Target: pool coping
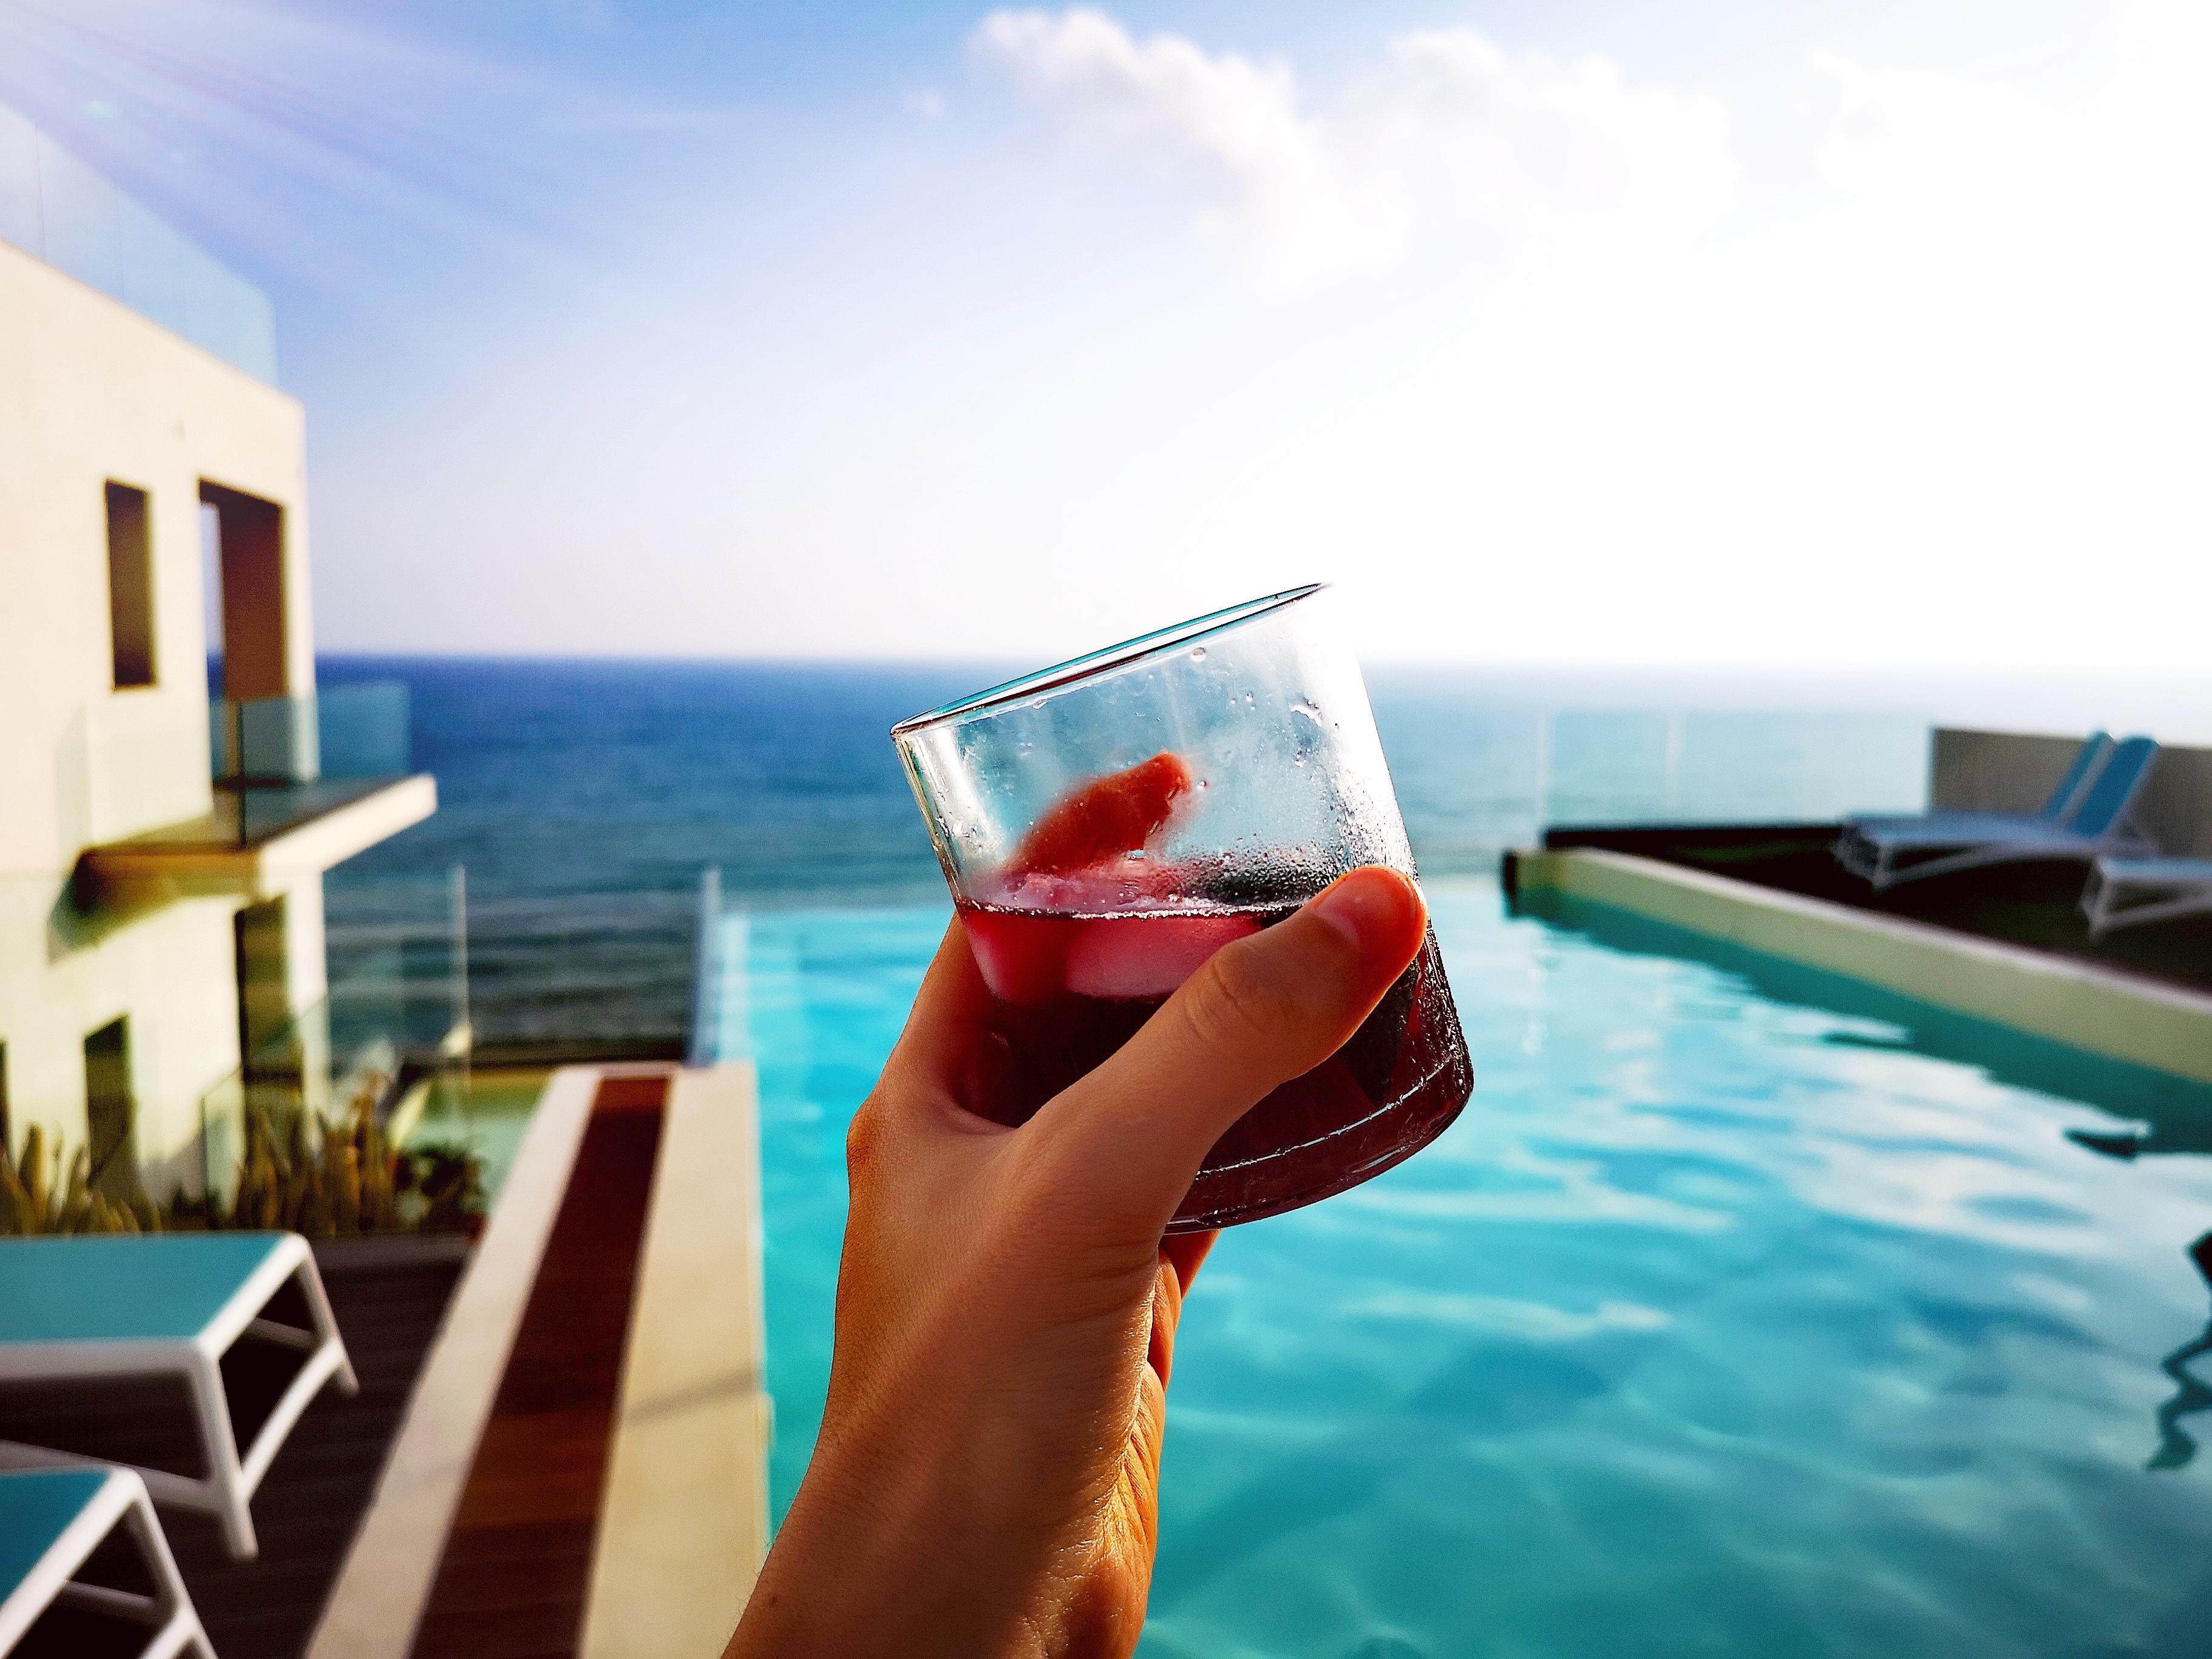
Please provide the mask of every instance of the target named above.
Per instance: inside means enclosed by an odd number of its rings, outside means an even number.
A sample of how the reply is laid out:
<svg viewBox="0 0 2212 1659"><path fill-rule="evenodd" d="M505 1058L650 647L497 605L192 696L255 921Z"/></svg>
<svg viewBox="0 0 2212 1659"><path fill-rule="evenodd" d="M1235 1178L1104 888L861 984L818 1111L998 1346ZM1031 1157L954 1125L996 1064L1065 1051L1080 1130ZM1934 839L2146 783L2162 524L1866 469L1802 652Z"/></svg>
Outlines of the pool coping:
<svg viewBox="0 0 2212 1659"><path fill-rule="evenodd" d="M1539 888L1629 912L1762 954L1866 982L1941 1007L2104 1056L2212 1084L2212 996L1913 920L1869 912L1629 854L1579 849L1515 849L1505 854L1508 892Z"/></svg>
<svg viewBox="0 0 2212 1659"><path fill-rule="evenodd" d="M767 1465L774 1415L765 1372L757 1081L749 1060L679 1070L671 1079L602 1496L578 1659L655 1659L666 1655L719 1653L735 1631L769 1542Z"/></svg>

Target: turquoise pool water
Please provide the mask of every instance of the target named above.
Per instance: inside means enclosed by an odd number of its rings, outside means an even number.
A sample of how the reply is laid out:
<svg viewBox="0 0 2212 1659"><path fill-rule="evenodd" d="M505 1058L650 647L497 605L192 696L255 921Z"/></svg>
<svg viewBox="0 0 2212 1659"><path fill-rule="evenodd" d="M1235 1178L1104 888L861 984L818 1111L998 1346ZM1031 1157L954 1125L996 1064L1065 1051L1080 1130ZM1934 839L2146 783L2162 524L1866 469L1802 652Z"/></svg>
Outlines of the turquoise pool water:
<svg viewBox="0 0 2212 1659"><path fill-rule="evenodd" d="M1477 1094L1459 1123L1424 1155L1350 1195L1225 1235L1188 1302L1178 1358L1148 1659L1857 1654L2192 1656L2212 1654L2212 1454L2189 1455L2212 1401L2161 1366L2212 1334L2212 1297L2185 1253L2212 1221L2212 1109L2207 1093L1591 909L1510 918L1492 884L1434 887L1435 920L1475 1060ZM733 917L722 1004L725 1048L749 1046L761 1064L775 1503L780 1516L806 1462L827 1374L846 1118L874 1079L947 912L929 907ZM2154 1154L2123 1161L2068 1137L2116 1132L2122 1118L2148 1121Z"/></svg>

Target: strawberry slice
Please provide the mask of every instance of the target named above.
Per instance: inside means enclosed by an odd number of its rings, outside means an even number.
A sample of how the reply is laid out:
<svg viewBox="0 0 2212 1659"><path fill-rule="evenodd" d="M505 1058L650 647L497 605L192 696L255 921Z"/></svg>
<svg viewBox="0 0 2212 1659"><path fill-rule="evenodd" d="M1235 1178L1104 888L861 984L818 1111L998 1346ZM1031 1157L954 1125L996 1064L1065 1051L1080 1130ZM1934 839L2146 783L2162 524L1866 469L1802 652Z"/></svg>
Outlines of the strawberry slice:
<svg viewBox="0 0 2212 1659"><path fill-rule="evenodd" d="M1039 818L1015 853L1007 871L1011 874L1072 872L1143 848L1167 822L1194 781L1188 765L1180 756L1164 751L1142 763L1092 781L1066 795Z"/></svg>

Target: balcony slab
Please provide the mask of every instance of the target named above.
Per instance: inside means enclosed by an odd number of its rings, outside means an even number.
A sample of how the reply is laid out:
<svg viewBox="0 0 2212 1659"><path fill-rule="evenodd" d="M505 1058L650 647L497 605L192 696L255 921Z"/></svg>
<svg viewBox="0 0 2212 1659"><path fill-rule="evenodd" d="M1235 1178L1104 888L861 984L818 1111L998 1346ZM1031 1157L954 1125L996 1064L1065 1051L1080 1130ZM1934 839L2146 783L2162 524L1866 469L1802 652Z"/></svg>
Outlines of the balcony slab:
<svg viewBox="0 0 2212 1659"><path fill-rule="evenodd" d="M89 848L80 860L77 878L103 901L143 902L149 898L226 893L258 900L283 891L299 878L320 873L432 815L438 803L434 777L416 776L220 790L210 814Z"/></svg>

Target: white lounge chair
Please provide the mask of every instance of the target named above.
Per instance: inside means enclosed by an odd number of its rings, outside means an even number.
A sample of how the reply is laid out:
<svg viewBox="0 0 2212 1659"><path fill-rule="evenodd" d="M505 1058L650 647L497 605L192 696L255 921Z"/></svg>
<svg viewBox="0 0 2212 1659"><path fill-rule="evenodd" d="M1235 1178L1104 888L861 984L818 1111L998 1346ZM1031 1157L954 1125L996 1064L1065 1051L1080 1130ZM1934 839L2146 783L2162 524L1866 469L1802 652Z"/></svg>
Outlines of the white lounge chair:
<svg viewBox="0 0 2212 1659"><path fill-rule="evenodd" d="M2092 860L2101 855L2141 854L2152 848L2134 819L2135 805L2155 761L2159 745L2148 737L2131 737L2112 746L2063 818L1998 818L1994 824L1977 826L1962 815L1948 824L1932 818L1886 828L1872 824L1849 830L1836 844L1835 855L1845 868L1881 890L1913 880L2002 864L2047 860Z"/></svg>
<svg viewBox="0 0 2212 1659"><path fill-rule="evenodd" d="M2111 855L2095 859L2080 902L2093 939L2118 929L2197 914L2212 914L2212 859Z"/></svg>
<svg viewBox="0 0 2212 1659"><path fill-rule="evenodd" d="M150 1468L137 1470L155 1499L216 1514L232 1555L243 1559L258 1553L248 1504L287 1434L327 1380L352 1395L358 1387L307 1245L301 1237L285 1232L0 1238L0 1381L109 1378L165 1374L181 1375L190 1393L208 1474L197 1479ZM303 1352L305 1361L242 1455L237 1445L220 1365L223 1353L247 1333ZM0 1439L0 1465L30 1467L80 1465L86 1460L52 1449ZM311 1326L304 1330L262 1316L270 1299L289 1281L299 1285Z"/></svg>
<svg viewBox="0 0 2212 1659"><path fill-rule="evenodd" d="M0 1655L9 1654L50 1607L61 1603L143 1626L149 1632L139 1659L165 1659L188 1651L200 1659L216 1659L138 1476L127 1469L88 1467L0 1474ZM154 1587L150 1595L76 1582L75 1576L119 1522L129 1528Z"/></svg>
<svg viewBox="0 0 2212 1659"><path fill-rule="evenodd" d="M1948 840L1956 843L1986 836L2001 836L2014 829L2040 825L2060 826L2081 804L2116 746L2108 732L2100 729L2091 733L2078 747L2065 772L2040 808L2033 814L1938 811L1908 815L1858 816L1847 819L1844 833L1836 847L1839 860L1844 857L1845 845L1859 837L1880 835L1897 843L1917 839L1940 844Z"/></svg>

